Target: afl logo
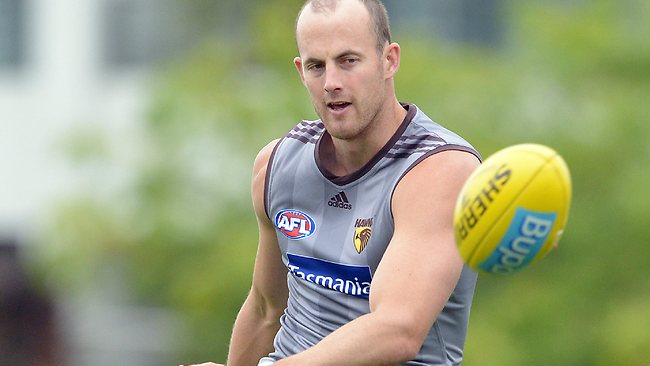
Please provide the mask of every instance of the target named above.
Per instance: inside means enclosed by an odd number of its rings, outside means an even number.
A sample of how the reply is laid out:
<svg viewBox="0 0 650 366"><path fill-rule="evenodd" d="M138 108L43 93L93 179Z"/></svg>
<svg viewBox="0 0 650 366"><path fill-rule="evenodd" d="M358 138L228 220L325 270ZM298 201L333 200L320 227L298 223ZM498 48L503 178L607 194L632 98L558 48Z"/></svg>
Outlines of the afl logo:
<svg viewBox="0 0 650 366"><path fill-rule="evenodd" d="M298 210L281 210L276 214L275 221L275 226L286 236L290 239L296 240L297 239L301 239L311 235L315 230L315 224L313 219L308 215Z"/></svg>

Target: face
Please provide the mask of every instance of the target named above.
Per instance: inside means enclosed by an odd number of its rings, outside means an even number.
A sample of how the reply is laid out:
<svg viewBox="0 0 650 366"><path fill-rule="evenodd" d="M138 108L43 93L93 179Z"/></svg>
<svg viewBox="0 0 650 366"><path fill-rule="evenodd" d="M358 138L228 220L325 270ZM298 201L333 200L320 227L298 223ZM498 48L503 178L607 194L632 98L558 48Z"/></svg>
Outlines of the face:
<svg viewBox="0 0 650 366"><path fill-rule="evenodd" d="M377 39L370 25L370 18L366 9L359 1L339 1L335 12L315 13L308 6L303 12L298 22L296 34L300 56L294 62L309 93L315 109L331 136L345 140L353 139L361 134L376 121L386 103L388 79L392 77L396 69L389 56L396 51L393 45L386 45L381 55L377 49Z"/></svg>

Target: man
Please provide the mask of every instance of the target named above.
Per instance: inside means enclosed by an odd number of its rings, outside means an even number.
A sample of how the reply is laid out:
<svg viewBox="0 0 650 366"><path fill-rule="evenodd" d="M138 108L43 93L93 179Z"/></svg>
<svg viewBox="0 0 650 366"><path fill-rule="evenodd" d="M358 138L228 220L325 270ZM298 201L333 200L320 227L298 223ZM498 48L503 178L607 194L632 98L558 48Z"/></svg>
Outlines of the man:
<svg viewBox="0 0 650 366"><path fill-rule="evenodd" d="M310 0L303 6L295 26L299 55L293 60L321 120L301 122L284 138L263 148L255 160L252 193L259 229L259 244L251 290L236 319L229 351L228 366L269 365L281 366L296 365L456 365L461 362L476 274L465 268L455 246L452 218L455 201L464 181L479 164L479 156L467 142L432 121L414 105L399 103L395 95L393 78L400 65L400 45L391 42L386 10L378 0Z"/></svg>

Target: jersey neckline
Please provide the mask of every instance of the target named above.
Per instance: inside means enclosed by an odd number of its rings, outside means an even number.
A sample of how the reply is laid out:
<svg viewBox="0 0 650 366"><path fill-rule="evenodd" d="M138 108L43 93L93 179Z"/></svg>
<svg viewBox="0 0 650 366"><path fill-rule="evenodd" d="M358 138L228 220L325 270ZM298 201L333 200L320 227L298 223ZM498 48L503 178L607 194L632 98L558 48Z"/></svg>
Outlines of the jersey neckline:
<svg viewBox="0 0 650 366"><path fill-rule="evenodd" d="M326 129L316 142L314 154L316 165L323 176L331 182L339 186L347 185L357 180L362 177L372 169L388 152L395 144L403 134L417 112L417 106L407 103L400 103L407 112L406 116L390 139L387 142L366 164L356 171L344 176L336 176L324 167L324 162L321 158L320 150L321 148L321 143L325 137L330 138L329 134Z"/></svg>

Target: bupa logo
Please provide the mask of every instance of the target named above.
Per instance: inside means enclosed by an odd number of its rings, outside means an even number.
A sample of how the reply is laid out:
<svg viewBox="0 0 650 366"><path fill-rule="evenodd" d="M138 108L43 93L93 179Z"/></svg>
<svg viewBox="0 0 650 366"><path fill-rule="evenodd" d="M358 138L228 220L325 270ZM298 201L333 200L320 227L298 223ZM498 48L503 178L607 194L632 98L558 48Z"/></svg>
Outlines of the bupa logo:
<svg viewBox="0 0 650 366"><path fill-rule="evenodd" d="M305 213L298 210L282 210L276 214L275 221L275 226L286 236L290 239L296 240L297 239L301 239L311 235L315 230L315 224L313 219Z"/></svg>
<svg viewBox="0 0 650 366"><path fill-rule="evenodd" d="M553 212L549 213L544 213L528 210L522 208L518 208L508 230L502 238L494 252L483 262L478 266L483 270L494 273L508 273L517 271L529 264L536 256L541 249L552 230L557 214Z"/></svg>

